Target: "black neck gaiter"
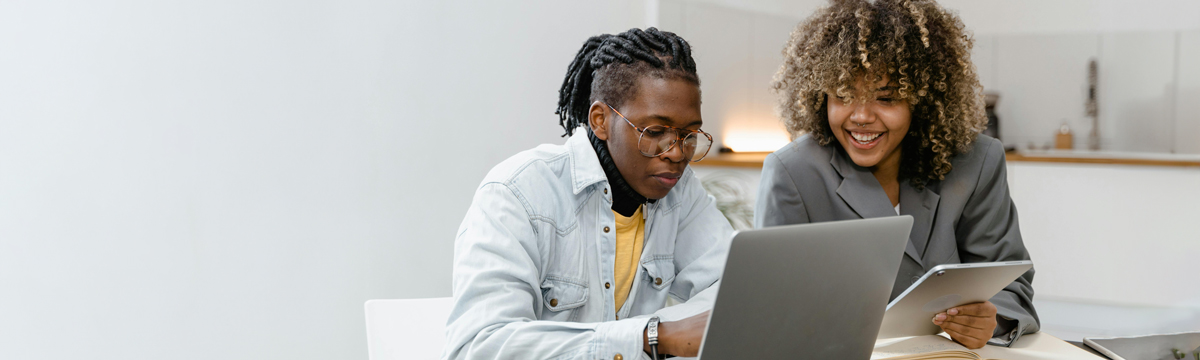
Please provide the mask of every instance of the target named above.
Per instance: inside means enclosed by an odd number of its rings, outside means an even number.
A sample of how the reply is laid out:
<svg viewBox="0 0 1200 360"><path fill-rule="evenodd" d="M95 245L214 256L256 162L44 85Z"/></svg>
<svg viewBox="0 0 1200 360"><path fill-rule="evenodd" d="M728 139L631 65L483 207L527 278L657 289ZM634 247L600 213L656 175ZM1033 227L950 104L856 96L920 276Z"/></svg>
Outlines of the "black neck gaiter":
<svg viewBox="0 0 1200 360"><path fill-rule="evenodd" d="M653 203L654 199L648 199L635 191L626 181L619 171L608 150L606 142L597 138L592 131L588 128L588 136L593 148L598 156L600 163L613 190L613 201L612 210L626 217L632 216L643 203Z"/></svg>

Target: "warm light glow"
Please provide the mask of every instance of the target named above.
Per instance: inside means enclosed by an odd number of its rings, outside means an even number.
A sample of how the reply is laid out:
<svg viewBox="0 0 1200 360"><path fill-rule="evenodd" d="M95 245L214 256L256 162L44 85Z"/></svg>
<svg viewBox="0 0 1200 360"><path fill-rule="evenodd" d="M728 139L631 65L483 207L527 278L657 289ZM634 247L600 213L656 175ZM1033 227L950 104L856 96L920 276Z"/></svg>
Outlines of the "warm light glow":
<svg viewBox="0 0 1200 360"><path fill-rule="evenodd" d="M782 130L774 131L767 130L747 131L744 130L740 131L729 131L723 140L723 145L730 148L737 152L772 152L782 147L790 142L788 134Z"/></svg>

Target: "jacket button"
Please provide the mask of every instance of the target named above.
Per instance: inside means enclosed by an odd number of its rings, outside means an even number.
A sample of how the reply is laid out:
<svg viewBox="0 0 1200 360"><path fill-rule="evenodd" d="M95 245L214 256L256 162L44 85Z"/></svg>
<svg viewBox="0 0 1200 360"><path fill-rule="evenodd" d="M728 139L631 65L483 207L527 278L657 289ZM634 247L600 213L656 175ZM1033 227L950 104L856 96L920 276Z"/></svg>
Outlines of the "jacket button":
<svg viewBox="0 0 1200 360"><path fill-rule="evenodd" d="M608 189L606 188L604 188L603 191L604 194L608 194Z"/></svg>
<svg viewBox="0 0 1200 360"><path fill-rule="evenodd" d="M553 307L555 307L559 304L558 303L557 299L551 299L550 301L550 305Z"/></svg>
<svg viewBox="0 0 1200 360"><path fill-rule="evenodd" d="M609 233L610 232L610 228L607 226L606 225L603 229L603 230L605 233Z"/></svg>
<svg viewBox="0 0 1200 360"><path fill-rule="evenodd" d="M609 289L610 287L610 283L606 282L604 285L606 289Z"/></svg>
<svg viewBox="0 0 1200 360"><path fill-rule="evenodd" d="M613 360L623 360L623 356L620 354L616 354L613 358Z"/></svg>
<svg viewBox="0 0 1200 360"><path fill-rule="evenodd" d="M661 285L662 283L662 279L660 278L655 278L655 285Z"/></svg>

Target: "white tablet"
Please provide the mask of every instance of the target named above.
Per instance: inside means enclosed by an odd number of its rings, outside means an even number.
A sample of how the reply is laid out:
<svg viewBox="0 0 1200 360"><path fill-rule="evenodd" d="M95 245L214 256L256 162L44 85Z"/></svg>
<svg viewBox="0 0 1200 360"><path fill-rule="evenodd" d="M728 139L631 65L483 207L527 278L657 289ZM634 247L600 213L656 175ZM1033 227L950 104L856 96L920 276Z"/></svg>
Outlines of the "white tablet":
<svg viewBox="0 0 1200 360"><path fill-rule="evenodd" d="M890 303L884 315L878 338L888 338L939 334L942 328L932 323L932 318L938 313L956 306L987 301L1034 266L1030 260L1001 262L958 264L943 264L933 268Z"/></svg>

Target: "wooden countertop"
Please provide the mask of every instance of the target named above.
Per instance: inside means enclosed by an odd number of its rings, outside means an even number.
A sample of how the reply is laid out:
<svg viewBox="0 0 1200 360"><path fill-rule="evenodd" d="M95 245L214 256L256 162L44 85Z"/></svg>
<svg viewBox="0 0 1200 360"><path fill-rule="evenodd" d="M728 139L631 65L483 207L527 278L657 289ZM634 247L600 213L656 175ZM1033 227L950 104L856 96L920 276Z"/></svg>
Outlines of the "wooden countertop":
<svg viewBox="0 0 1200 360"><path fill-rule="evenodd" d="M1092 151L1058 150L1051 150L1047 151L1018 151L1006 153L1006 161L1048 162L1055 163L1095 164L1129 165L1189 167L1200 167L1200 155L1190 155L1155 153L1143 153Z"/></svg>
<svg viewBox="0 0 1200 360"><path fill-rule="evenodd" d="M1189 155L1142 153L1074 151L1056 151L1052 150L1031 152L1019 151L1006 153L1006 160L1010 162L1038 162L1084 164L1155 166L1192 167L1200 168L1200 155ZM694 166L714 166L756 168L761 168L762 164L769 152L748 152L746 153L720 153L711 155L699 162L690 164Z"/></svg>
<svg viewBox="0 0 1200 360"><path fill-rule="evenodd" d="M766 156L772 152L742 152L740 153L723 153L711 154L698 162L691 163L692 166L714 166L737 167L761 168Z"/></svg>

